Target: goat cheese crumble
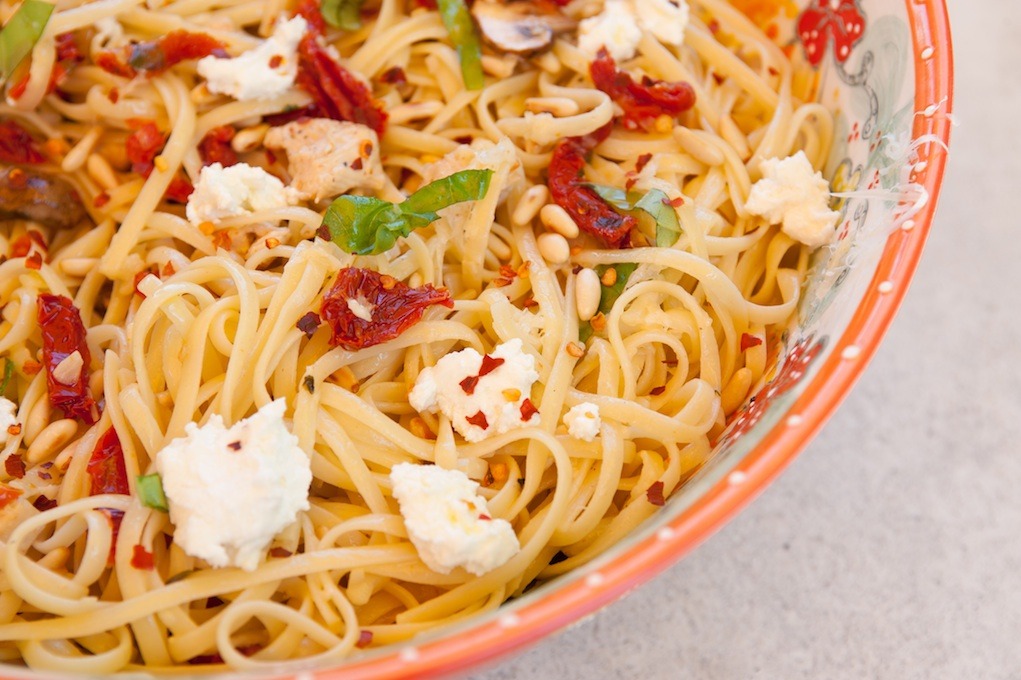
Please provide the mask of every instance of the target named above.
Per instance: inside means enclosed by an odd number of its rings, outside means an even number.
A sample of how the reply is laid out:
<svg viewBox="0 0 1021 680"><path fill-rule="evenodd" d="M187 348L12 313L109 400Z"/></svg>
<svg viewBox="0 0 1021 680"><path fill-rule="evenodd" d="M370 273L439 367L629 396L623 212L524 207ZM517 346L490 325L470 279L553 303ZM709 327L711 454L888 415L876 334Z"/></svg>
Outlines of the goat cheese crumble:
<svg viewBox="0 0 1021 680"><path fill-rule="evenodd" d="M380 157L378 136L375 131L365 125L322 118L295 121L269 130L263 142L268 149L282 149L286 151L289 171L292 177L291 185L306 198L317 201L338 196L353 190L378 191L385 185L385 176Z"/></svg>
<svg viewBox="0 0 1021 680"><path fill-rule="evenodd" d="M423 562L434 572L445 574L457 567L463 567L471 573L480 576L504 564L521 549L513 528L507 520L489 518L486 500L476 494L479 484L458 470L447 470L434 465L420 465L401 463L392 468L390 475L393 496L398 502L409 537Z"/></svg>
<svg viewBox="0 0 1021 680"><path fill-rule="evenodd" d="M0 446L6 444L10 437L9 428L18 424L17 417L17 404L6 398L0 396Z"/></svg>
<svg viewBox="0 0 1021 680"><path fill-rule="evenodd" d="M813 167L803 151L798 151L795 155L782 159L775 158L764 160L760 166L763 177L753 185L745 207L750 214L764 217L771 224L782 224L781 230L790 237L810 247L816 247L826 244L832 238L840 214L829 209L830 192L828 182Z"/></svg>
<svg viewBox="0 0 1021 680"><path fill-rule="evenodd" d="M590 60L594 60L600 48L605 47L616 62L629 59L635 55L643 30L650 32L663 43L675 46L682 45L684 38L684 32L689 20L689 7L686 0L607 0L601 13L580 22L578 30L578 47Z"/></svg>
<svg viewBox="0 0 1021 680"><path fill-rule="evenodd" d="M588 442L593 441L600 431L601 421L598 405L588 402L583 402L572 407L563 417L563 421L568 430L569 436Z"/></svg>
<svg viewBox="0 0 1021 680"><path fill-rule="evenodd" d="M214 567L237 566L249 572L257 567L274 537L297 519L298 512L309 509L308 492L312 479L310 460L284 423L285 401L279 399L264 406L251 416L226 428L220 415L212 415L203 427L190 422L185 428L186 435L172 441L157 454L154 467L161 476L171 521L175 526L174 541L188 554L205 560Z"/></svg>
<svg viewBox="0 0 1021 680"><path fill-rule="evenodd" d="M532 386L538 377L533 356L523 351L521 339L514 338L497 346L492 353L484 356L469 348L443 356L434 366L422 369L409 396L410 404L420 412L442 412L450 421L455 430L471 443L520 427L538 424L538 415L529 399Z"/></svg>
<svg viewBox="0 0 1021 680"><path fill-rule="evenodd" d="M283 208L297 203L299 196L295 190L285 186L279 179L259 167L253 167L243 162L225 168L220 162L202 168L186 207L186 214L189 221L196 225L206 222L216 222L225 218L256 212Z"/></svg>
<svg viewBox="0 0 1021 680"><path fill-rule="evenodd" d="M210 92L228 95L240 101L270 99L285 94L294 84L298 69L297 48L308 28L307 22L300 15L290 19L278 21L272 35L256 47L234 58L204 57L197 62L197 72L205 78Z"/></svg>

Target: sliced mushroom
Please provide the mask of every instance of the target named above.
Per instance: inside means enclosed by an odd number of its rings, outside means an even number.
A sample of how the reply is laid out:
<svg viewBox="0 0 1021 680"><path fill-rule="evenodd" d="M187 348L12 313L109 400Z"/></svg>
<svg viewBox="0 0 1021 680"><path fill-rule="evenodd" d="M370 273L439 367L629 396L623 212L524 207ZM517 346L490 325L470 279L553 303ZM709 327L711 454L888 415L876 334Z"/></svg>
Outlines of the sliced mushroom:
<svg viewBox="0 0 1021 680"><path fill-rule="evenodd" d="M476 0L471 11L484 39L495 48L504 52L527 54L548 48L556 34L574 29L577 25L574 20L560 12L554 3L543 0L512 0L505 2L497 0Z"/></svg>
<svg viewBox="0 0 1021 680"><path fill-rule="evenodd" d="M80 198L75 189L65 179L19 167L0 167L0 219L9 218L28 219L56 229L69 229L78 225L86 214Z"/></svg>

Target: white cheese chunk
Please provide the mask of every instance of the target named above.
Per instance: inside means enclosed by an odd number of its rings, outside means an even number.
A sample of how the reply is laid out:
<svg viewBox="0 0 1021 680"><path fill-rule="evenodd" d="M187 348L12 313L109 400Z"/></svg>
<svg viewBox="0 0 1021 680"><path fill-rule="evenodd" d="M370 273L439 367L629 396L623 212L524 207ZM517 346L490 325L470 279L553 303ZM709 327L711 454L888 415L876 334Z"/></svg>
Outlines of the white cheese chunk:
<svg viewBox="0 0 1021 680"><path fill-rule="evenodd" d="M686 0L634 0L634 6L639 25L645 30L653 34L657 39L666 44L678 46L684 43L684 32L688 24L690 11Z"/></svg>
<svg viewBox="0 0 1021 680"><path fill-rule="evenodd" d="M204 57L197 62L197 72L207 80L207 87L211 92L228 95L242 101L274 98L284 94L293 87L298 69L297 47L308 28L307 22L299 15L290 19L278 21L273 34L258 46L234 58Z"/></svg>
<svg viewBox="0 0 1021 680"><path fill-rule="evenodd" d="M840 214L829 209L829 185L819 172L814 169L803 151L799 151L794 155L782 160L776 158L764 160L760 166L763 177L753 185L745 207L750 214L764 217L771 224L782 224L782 231L792 238L811 247L816 247L826 244L832 237Z"/></svg>
<svg viewBox="0 0 1021 680"><path fill-rule="evenodd" d="M522 418L522 407L538 377L533 356L523 351L521 340L516 338L497 346L489 357L501 363L483 376L479 376L483 366L483 356L470 347L444 356L434 366L422 369L409 396L410 404L420 412L442 412L450 421L455 430L471 443L520 427L539 424L539 413L531 414L527 421ZM469 384L467 388L461 383L477 378L474 385Z"/></svg>
<svg viewBox="0 0 1021 680"><path fill-rule="evenodd" d="M572 407L563 417L563 422L567 426L569 435L577 439L589 442L594 440L600 433L601 420L598 405L588 402L583 402Z"/></svg>
<svg viewBox="0 0 1021 680"><path fill-rule="evenodd" d="M629 0L607 0L601 13L580 22L578 29L578 47L590 61L594 59L601 48L605 47L613 59L618 62L633 57L642 36L642 32L632 4Z"/></svg>
<svg viewBox="0 0 1021 680"><path fill-rule="evenodd" d="M390 474L394 497L398 502L409 536L423 562L433 571L445 574L459 566L476 575L482 575L504 564L519 551L520 546L513 528L506 520L489 518L486 500L476 494L479 485L461 471L444 469L434 465L418 465L403 462L393 467Z"/></svg>
<svg viewBox="0 0 1021 680"><path fill-rule="evenodd" d="M308 492L312 477L310 460L283 421L285 402L279 398L227 429L219 415L212 415L202 428L191 422L185 427L186 436L173 440L157 454L155 461L169 505L170 519L175 526L174 541L188 554L205 560L214 567L236 566L249 571L256 569L273 538L296 519L299 512L309 509Z"/></svg>
<svg viewBox="0 0 1021 680"><path fill-rule="evenodd" d="M380 190L385 184L385 176L381 161L377 133L365 125L322 118L295 121L269 130L264 139L265 147L272 149L282 149L286 151L289 171L292 177L291 185L305 197L317 201L338 196L354 190L373 192Z"/></svg>
<svg viewBox="0 0 1021 680"><path fill-rule="evenodd" d="M207 221L216 222L225 218L261 211L280 209L295 204L300 200L296 191L286 186L277 178L261 168L242 163L225 168L218 162L202 168L186 207L187 218L193 224L197 225Z"/></svg>
<svg viewBox="0 0 1021 680"><path fill-rule="evenodd" d="M9 428L18 424L17 417L18 406L10 400L0 396L0 446L6 444L10 437Z"/></svg>

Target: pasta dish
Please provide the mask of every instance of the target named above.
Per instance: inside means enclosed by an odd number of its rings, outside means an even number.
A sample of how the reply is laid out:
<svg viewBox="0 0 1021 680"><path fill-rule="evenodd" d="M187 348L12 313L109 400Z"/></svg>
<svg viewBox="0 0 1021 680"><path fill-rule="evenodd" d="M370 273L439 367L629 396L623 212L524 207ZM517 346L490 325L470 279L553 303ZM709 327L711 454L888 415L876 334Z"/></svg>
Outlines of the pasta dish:
<svg viewBox="0 0 1021 680"><path fill-rule="evenodd" d="M700 0L0 0L0 255L0 663L76 673L270 668L334 662L486 612L591 560L654 514L706 459L732 416L765 379L796 306L813 250L828 244L838 220L822 173L834 132L831 114L812 99L813 81L740 10L748 2Z"/></svg>

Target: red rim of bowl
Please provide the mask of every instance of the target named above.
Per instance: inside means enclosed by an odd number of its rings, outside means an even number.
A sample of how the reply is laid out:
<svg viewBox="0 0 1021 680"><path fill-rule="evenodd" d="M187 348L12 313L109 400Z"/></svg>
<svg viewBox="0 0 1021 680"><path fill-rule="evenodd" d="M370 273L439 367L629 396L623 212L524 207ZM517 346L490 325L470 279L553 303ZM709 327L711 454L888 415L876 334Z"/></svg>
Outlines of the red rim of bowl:
<svg viewBox="0 0 1021 680"><path fill-rule="evenodd" d="M460 670L488 661L534 642L599 609L678 561L735 515L783 471L818 432L841 403L874 354L903 299L922 252L933 217L945 169L951 124L953 73L951 37L945 0L905 0L911 28L914 58L916 111L942 109L947 115L916 115L912 138L938 138L945 145L931 144L927 165L917 180L928 192L929 201L913 220L890 236L874 276L849 325L822 366L785 417L730 473L722 478L681 515L584 578L564 585L502 616L489 617L472 628L426 641L415 647L397 646L392 653L305 675L322 680L365 678L427 677Z"/></svg>

